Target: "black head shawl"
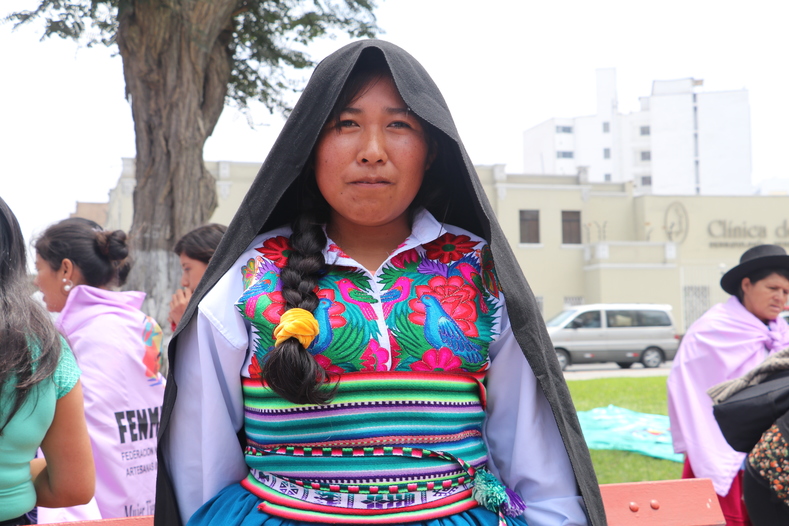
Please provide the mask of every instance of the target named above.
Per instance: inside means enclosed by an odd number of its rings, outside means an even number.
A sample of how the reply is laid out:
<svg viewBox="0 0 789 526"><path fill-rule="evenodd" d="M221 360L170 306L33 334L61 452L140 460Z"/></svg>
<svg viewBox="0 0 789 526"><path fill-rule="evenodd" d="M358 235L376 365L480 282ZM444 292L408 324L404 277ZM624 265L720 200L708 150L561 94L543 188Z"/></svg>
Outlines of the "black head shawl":
<svg viewBox="0 0 789 526"><path fill-rule="evenodd" d="M401 97L411 110L439 132L438 156L426 177L441 177L446 201L430 211L441 221L467 229L489 241L502 288L505 292L509 315L514 333L550 405L572 465L592 526L601 526L606 523L602 502L591 461L570 396L534 296L504 235L460 139L449 110L439 90L423 67L410 55L393 44L378 40L366 40L350 44L333 53L319 64L230 224L197 289L169 346L169 363L174 365L177 335L191 321L198 302L232 266L258 234L291 222L296 208L296 190L294 183L304 167L352 69L363 54L375 54L387 64ZM157 487L156 526L180 525L174 494L163 456L167 428L177 391L172 367L169 372L160 430L159 473Z"/></svg>

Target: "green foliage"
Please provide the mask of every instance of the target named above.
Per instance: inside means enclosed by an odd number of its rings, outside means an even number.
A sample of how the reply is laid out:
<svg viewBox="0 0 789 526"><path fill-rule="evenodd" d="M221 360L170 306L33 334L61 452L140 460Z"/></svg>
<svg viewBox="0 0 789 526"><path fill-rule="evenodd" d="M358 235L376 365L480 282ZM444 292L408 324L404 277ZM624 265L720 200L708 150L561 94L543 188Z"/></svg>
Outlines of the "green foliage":
<svg viewBox="0 0 789 526"><path fill-rule="evenodd" d="M233 53L231 77L228 86L227 101L245 109L250 100L259 99L271 111L289 112L288 94L300 90L300 82L291 79L292 71L313 67L314 62L305 49L315 39L333 36L337 30L355 38L375 36L379 31L374 14L375 0L238 0L237 8L225 25L233 31L229 47ZM178 12L191 9L192 0L41 0L36 10L13 13L5 18L16 26L42 19L44 25L43 38L53 36L84 42L88 46L99 44L115 46L119 18L133 14L134 5L140 2L155 2L163 8ZM196 26L192 31L202 35L203 29ZM214 25L215 21L205 21L206 25Z"/></svg>
<svg viewBox="0 0 789 526"><path fill-rule="evenodd" d="M666 377L621 377L589 380L567 381L577 411L585 411L598 407L613 405L640 412L667 415ZM591 455L595 472L600 484L675 479L681 478L682 464L629 452L612 450L592 450Z"/></svg>

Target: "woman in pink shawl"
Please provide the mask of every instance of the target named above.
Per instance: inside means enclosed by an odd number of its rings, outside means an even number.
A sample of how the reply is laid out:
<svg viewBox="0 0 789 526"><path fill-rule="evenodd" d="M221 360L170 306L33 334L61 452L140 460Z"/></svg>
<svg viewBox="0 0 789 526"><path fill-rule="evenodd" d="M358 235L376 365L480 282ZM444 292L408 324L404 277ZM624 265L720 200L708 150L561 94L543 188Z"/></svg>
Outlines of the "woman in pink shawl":
<svg viewBox="0 0 789 526"><path fill-rule="evenodd" d="M740 263L721 278L721 286L731 296L727 302L713 307L693 324L684 336L668 379L668 406L674 450L685 455L683 478L711 478L728 526L751 526L742 498L742 470L745 454L733 450L725 440L713 416L711 399L706 393L707 389L721 382L739 377L762 362L767 356L789 346L789 326L779 315L789 299L789 256L782 247L775 245L759 245L748 250L741 256Z"/></svg>
<svg viewBox="0 0 789 526"><path fill-rule="evenodd" d="M123 284L130 268L129 252L124 231L104 231L97 223L72 217L49 227L35 243L37 276L35 282L49 311L60 313L55 325L69 342L81 371L85 412L96 468L96 498L87 505L60 509L39 508L39 523L149 515L154 512L156 472L156 442L164 390L163 379L159 373L161 330L155 321L139 310L146 295L142 292L114 290Z"/></svg>

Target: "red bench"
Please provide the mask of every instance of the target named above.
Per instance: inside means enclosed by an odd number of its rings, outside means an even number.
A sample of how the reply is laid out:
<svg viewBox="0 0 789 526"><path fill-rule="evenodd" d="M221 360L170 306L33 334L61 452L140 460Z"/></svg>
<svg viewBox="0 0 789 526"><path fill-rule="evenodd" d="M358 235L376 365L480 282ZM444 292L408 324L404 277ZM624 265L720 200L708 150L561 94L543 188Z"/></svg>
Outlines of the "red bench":
<svg viewBox="0 0 789 526"><path fill-rule="evenodd" d="M600 486L609 526L725 526L725 521L710 479L684 479L678 480L613 484L606 484ZM153 526L153 516L138 517L64 523L58 526Z"/></svg>
<svg viewBox="0 0 789 526"><path fill-rule="evenodd" d="M725 526L726 523L710 479L684 479L647 482L612 484L605 484L600 486L609 526Z"/></svg>

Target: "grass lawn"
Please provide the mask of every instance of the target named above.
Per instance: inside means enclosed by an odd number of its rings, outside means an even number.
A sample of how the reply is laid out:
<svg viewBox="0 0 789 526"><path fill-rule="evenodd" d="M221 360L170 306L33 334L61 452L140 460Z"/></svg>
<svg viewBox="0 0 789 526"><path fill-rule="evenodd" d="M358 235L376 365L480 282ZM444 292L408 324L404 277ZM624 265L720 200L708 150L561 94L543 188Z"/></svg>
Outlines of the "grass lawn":
<svg viewBox="0 0 789 526"><path fill-rule="evenodd" d="M582 411L613 405L644 413L667 415L666 377L623 377L586 380L576 380L567 382L577 410ZM681 478L682 464L628 452L611 450L591 450L591 455L598 481L602 484L611 483L674 479Z"/></svg>

